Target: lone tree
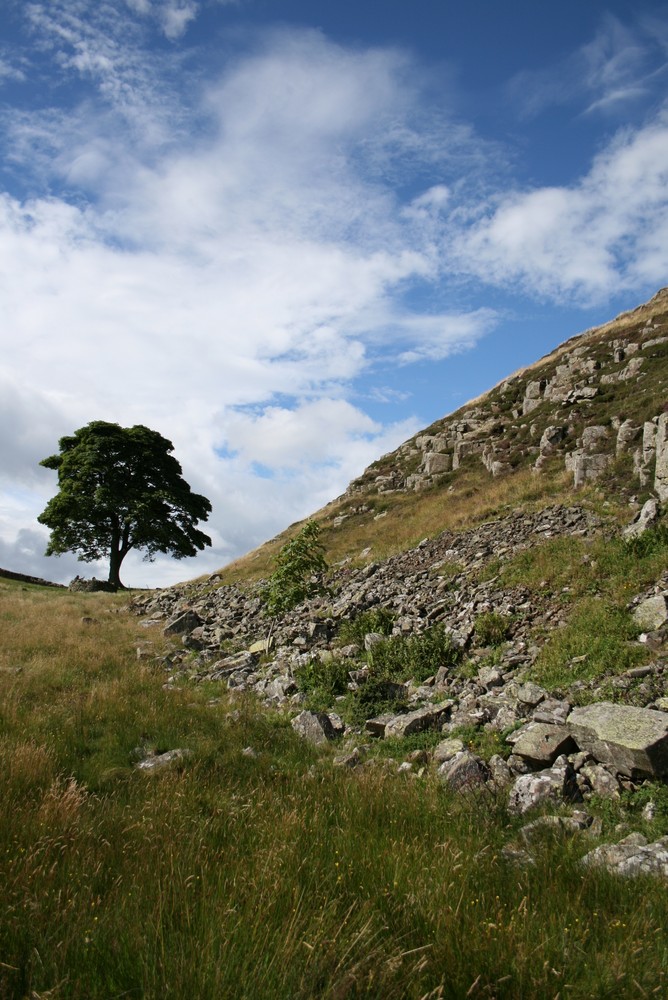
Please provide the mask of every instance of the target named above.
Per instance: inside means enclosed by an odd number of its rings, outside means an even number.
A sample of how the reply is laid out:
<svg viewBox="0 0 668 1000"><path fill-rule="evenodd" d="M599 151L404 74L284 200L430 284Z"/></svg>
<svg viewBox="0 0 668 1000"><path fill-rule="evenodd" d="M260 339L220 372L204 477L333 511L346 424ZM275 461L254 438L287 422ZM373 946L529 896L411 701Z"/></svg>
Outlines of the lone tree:
<svg viewBox="0 0 668 1000"><path fill-rule="evenodd" d="M192 556L211 543L211 539L196 528L197 522L208 518L212 506L205 497L194 493L182 477L182 467L172 455L174 445L158 433L140 425L127 428L103 421L94 421L59 441L60 453L44 459L40 464L58 472L59 492L49 502L37 520L52 530L46 554L51 555L71 551L78 553L81 561L109 558L109 584L121 589L120 566L131 549L143 549L149 562L158 553L168 553L177 558Z"/></svg>

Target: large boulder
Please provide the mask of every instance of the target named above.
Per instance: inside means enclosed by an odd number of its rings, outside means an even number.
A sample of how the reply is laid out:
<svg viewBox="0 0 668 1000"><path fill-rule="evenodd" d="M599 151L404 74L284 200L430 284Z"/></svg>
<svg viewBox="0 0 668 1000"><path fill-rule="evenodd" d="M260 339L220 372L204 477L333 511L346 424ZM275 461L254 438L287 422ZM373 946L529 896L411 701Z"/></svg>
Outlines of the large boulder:
<svg viewBox="0 0 668 1000"><path fill-rule="evenodd" d="M513 752L525 760L533 769L543 769L550 766L561 754L569 754L577 749L575 742L569 730L563 726L535 722L529 724L514 742Z"/></svg>
<svg viewBox="0 0 668 1000"><path fill-rule="evenodd" d="M668 775L668 713L638 707L601 702L573 709L567 720L567 726L580 749L590 752L597 761L613 765L618 772L630 777L662 777Z"/></svg>
<svg viewBox="0 0 668 1000"><path fill-rule="evenodd" d="M403 737L429 729L436 728L452 707L453 702L448 700L435 705L428 705L409 713L397 716L385 726L384 737Z"/></svg>
<svg viewBox="0 0 668 1000"><path fill-rule="evenodd" d="M661 501L668 499L668 413L662 413L658 421L655 442L656 456L654 490Z"/></svg>

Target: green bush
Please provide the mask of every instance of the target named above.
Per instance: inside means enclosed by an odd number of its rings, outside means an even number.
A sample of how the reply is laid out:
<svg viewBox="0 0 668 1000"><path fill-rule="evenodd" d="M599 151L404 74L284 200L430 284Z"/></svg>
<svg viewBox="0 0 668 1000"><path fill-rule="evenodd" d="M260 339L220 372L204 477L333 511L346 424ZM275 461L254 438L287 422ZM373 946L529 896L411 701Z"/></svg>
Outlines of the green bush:
<svg viewBox="0 0 668 1000"><path fill-rule="evenodd" d="M644 558L648 556L656 554L668 548L668 524L662 522L647 530L641 535L635 538L629 539L626 543L626 549L639 558Z"/></svg>
<svg viewBox="0 0 668 1000"><path fill-rule="evenodd" d="M495 612L482 613L477 618L474 627L475 638L478 645L483 646L498 646L508 638L510 627L510 622L508 618Z"/></svg>
<svg viewBox="0 0 668 1000"><path fill-rule="evenodd" d="M456 666L461 660L461 652L454 644L442 625L437 625L421 634L416 634L405 637L392 637L374 644L367 654L367 661L374 676L391 680L406 681L412 679L419 683L437 672L441 665L450 668Z"/></svg>
<svg viewBox="0 0 668 1000"><path fill-rule="evenodd" d="M276 617L288 612L314 594L325 591L320 578L327 568L323 552L323 546L319 539L319 526L313 521L309 520L295 537L283 546L276 557L276 569L262 592L262 598L270 615Z"/></svg>
<svg viewBox="0 0 668 1000"><path fill-rule="evenodd" d="M391 634L395 616L392 612L383 607L376 607L357 615L354 619L342 622L339 632L339 641L344 645L353 643L363 646L365 636L370 633L377 633L388 636Z"/></svg>
<svg viewBox="0 0 668 1000"><path fill-rule="evenodd" d="M341 659L333 659L327 662L315 660L299 668L295 673L295 680L300 690L308 696L311 707L322 709L330 707L334 698L346 693L349 676L350 663Z"/></svg>

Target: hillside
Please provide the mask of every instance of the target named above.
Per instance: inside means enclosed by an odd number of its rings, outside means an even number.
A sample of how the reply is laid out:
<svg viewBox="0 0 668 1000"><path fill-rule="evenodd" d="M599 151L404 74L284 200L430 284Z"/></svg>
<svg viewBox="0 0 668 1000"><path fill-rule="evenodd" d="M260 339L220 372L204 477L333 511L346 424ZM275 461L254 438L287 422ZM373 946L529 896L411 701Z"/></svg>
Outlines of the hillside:
<svg viewBox="0 0 668 1000"><path fill-rule="evenodd" d="M322 1000L440 1000L665 996L668 853L668 527L665 516L667 454L663 388L668 375L668 298L665 290L643 307L575 338L373 464L342 496L314 515L330 566L312 595L281 616L268 614L262 585L285 541L301 535L299 524L221 573L141 595L83 592L1 577L0 720L0 869L4 909L0 929L0 997L102 1000L112 996Z"/></svg>
<svg viewBox="0 0 668 1000"><path fill-rule="evenodd" d="M613 503L646 497L654 488L658 425L668 395L668 289L664 288L644 305L569 340L531 366L513 374L485 394L438 421L375 462L347 488L346 493L315 514L332 563L346 558L361 562L387 557L445 529L460 529L519 503L540 503L550 496L565 496L598 481ZM256 579L271 571L271 557L290 534L290 530L220 572L223 582ZM665 447L665 426L661 426L658 496L668 493Z"/></svg>
<svg viewBox="0 0 668 1000"><path fill-rule="evenodd" d="M660 517L660 504L668 495L668 413L664 413L664 387L668 373L668 289L645 305L574 339L374 463L339 499L315 515L331 565L324 591L274 620L266 610L256 575L269 567L280 538L221 574L136 600L133 607L182 643L167 657L168 686L190 681L222 683L228 690L249 691L289 715L310 739L337 742L360 763L360 742L421 732L454 736L476 781L510 784L528 771L547 771L565 750L581 797L604 787L616 794L644 779L668 776L668 604L668 533ZM622 741L600 735L576 735L580 711L602 702L613 729L646 725L660 744L657 761L630 759ZM543 756L534 745L536 724L550 748ZM591 749L597 740L615 745L615 752Z"/></svg>

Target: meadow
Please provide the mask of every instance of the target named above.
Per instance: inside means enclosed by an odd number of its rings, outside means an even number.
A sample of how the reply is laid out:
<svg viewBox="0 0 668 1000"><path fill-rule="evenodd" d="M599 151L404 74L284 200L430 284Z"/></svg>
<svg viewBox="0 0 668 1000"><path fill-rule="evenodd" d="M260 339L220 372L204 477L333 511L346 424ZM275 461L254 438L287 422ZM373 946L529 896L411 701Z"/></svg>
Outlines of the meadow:
<svg viewBox="0 0 668 1000"><path fill-rule="evenodd" d="M508 814L503 795L451 795L430 771L402 775L388 758L353 771L334 766L335 748L318 751L294 735L286 716L269 712L212 684L165 689L161 629L146 630L126 609L128 595L81 595L0 580L0 907L0 997L36 1000L135 998L298 1000L309 998L515 998L662 997L668 994L668 895L663 884L651 879L624 881L579 862L601 839L548 831L532 846L532 860L516 861L503 849L515 843L524 820ZM603 839L615 839L643 821L617 803L601 807ZM189 750L174 766L146 774L134 766L143 756L176 748ZM151 655L138 658L137 649L150 643Z"/></svg>

